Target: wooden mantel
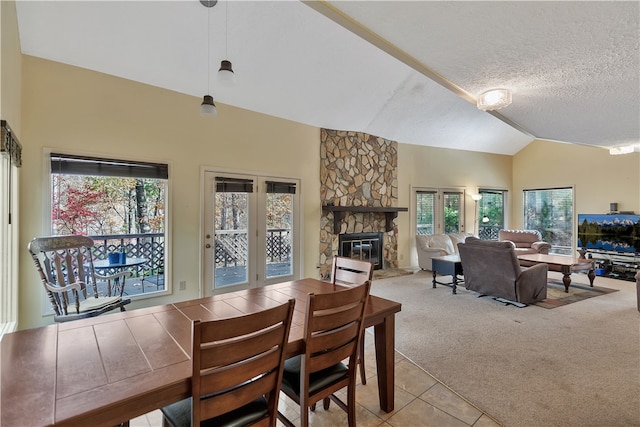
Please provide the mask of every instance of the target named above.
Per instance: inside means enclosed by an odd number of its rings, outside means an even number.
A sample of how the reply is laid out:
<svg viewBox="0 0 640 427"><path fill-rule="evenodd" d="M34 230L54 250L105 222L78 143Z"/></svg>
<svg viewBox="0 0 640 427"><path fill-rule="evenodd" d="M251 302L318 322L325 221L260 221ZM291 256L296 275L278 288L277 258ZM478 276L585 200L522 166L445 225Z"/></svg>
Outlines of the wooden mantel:
<svg viewBox="0 0 640 427"><path fill-rule="evenodd" d="M392 222L397 216L397 212L407 212L409 208L401 207L381 207L359 206L335 206L323 205L322 210L333 212L334 230L334 234L340 234L341 223L345 212L358 213L385 213L385 231L388 232L392 230Z"/></svg>

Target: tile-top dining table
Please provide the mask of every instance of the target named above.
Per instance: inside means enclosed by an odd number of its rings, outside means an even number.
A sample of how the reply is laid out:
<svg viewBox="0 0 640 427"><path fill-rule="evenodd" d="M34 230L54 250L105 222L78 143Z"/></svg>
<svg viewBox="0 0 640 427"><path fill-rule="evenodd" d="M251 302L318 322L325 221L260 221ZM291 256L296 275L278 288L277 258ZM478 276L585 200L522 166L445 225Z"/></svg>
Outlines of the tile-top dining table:
<svg viewBox="0 0 640 427"><path fill-rule="evenodd" d="M175 303L127 311L6 334L2 339L0 349L1 370L0 426L87 425L112 426L190 396L191 368L190 364L191 322L196 319L207 320L236 316L270 307L293 298L297 299L287 350L287 358L304 352L303 333L307 294L332 292L343 287L313 279L308 278ZM389 413L394 409L394 354L395 314L401 310L401 304L371 295L367 304L365 326L374 326L380 408Z"/></svg>

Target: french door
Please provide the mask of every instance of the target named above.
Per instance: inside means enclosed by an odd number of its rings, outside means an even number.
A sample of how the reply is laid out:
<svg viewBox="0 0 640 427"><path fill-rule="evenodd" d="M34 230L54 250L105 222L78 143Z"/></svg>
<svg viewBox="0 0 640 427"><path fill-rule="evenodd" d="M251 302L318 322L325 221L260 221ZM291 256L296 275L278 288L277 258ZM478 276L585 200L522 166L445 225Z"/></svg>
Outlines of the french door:
<svg viewBox="0 0 640 427"><path fill-rule="evenodd" d="M204 248L204 281L203 294L207 295L261 286L266 284L293 280L299 277L299 255L300 251L299 224L299 181L295 179L205 171L205 177L203 244Z"/></svg>
<svg viewBox="0 0 640 427"><path fill-rule="evenodd" d="M424 235L444 233L454 233L464 231L464 191L455 189L445 189L413 188L414 197L413 200L414 205L412 218L415 218L415 233L418 235Z"/></svg>

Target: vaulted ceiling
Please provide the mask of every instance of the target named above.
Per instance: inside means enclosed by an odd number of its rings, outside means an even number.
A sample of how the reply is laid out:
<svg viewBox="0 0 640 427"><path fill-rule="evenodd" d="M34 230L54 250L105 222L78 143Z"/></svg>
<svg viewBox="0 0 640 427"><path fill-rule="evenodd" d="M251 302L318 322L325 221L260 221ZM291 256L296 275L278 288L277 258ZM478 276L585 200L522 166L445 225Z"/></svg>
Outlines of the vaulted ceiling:
<svg viewBox="0 0 640 427"><path fill-rule="evenodd" d="M315 126L365 132L404 143L513 155L535 138L602 147L640 144L640 3L620 1L489 2L477 1L337 1L323 2L275 1L221 1L209 9L196 0L168 1L17 1L19 34L23 53L196 96L192 113L197 115L200 101L208 91L218 102ZM475 97L491 88L507 88L513 92L513 104L495 112L482 112L475 107ZM231 59L238 82L232 87L220 86L214 76L222 59Z"/></svg>

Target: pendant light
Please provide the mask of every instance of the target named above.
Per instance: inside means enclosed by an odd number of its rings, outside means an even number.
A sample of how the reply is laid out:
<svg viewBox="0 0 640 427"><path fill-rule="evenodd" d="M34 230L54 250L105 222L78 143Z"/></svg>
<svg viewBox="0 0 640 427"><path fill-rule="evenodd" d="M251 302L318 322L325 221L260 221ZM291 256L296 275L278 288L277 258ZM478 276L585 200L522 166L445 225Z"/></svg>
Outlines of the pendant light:
<svg viewBox="0 0 640 427"><path fill-rule="evenodd" d="M217 109L214 102L213 97L209 95L210 91L210 9L217 4L217 0L200 0L200 3L204 6L208 8L207 31L207 95L204 96L200 108L200 115L203 117L217 117Z"/></svg>
<svg viewBox="0 0 640 427"><path fill-rule="evenodd" d="M218 80L222 85L227 86L231 86L235 84L235 74L232 67L232 63L227 59L221 60L221 64L217 74ZM228 7L229 1L227 0L225 3L225 15L226 13L225 22L225 57L228 58L228 28L229 24L228 15Z"/></svg>

